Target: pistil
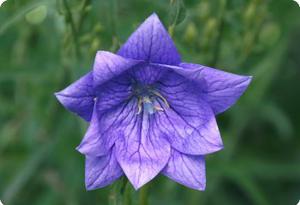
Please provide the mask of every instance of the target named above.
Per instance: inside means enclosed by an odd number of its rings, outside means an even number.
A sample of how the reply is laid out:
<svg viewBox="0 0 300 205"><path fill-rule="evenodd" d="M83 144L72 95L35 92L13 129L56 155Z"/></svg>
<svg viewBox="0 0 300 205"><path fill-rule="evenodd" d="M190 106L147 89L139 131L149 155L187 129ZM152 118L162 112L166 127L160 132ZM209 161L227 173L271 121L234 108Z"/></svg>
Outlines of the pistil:
<svg viewBox="0 0 300 205"><path fill-rule="evenodd" d="M164 110L159 104L157 101L157 100L161 100L165 104L168 109L169 105L169 104L166 99L160 93L149 86L145 87L136 87L135 91L134 89L134 94L138 99L138 109L137 114L143 113L141 112L144 111L149 114L153 114L158 111L164 111Z"/></svg>

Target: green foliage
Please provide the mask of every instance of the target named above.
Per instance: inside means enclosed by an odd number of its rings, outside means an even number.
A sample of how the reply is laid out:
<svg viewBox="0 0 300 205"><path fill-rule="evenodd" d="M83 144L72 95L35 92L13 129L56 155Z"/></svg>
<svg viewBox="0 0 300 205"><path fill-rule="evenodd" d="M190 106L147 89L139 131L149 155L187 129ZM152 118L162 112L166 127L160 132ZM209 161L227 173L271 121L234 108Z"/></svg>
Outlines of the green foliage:
<svg viewBox="0 0 300 205"><path fill-rule="evenodd" d="M165 205L228 204L253 204L257 205L294 204L299 200L300 180L300 111L299 82L300 48L300 10L293 1L241 0L170 0L97 0L41 0L7 0L0 9L0 199L6 204L25 205L29 204L44 205L63 204L70 205L93 204L105 204L117 202L121 196L114 196L110 190L117 186L123 186L121 181L109 187L97 191L86 192L84 186L84 157L75 151L86 129L86 123L64 110L55 99L53 93L61 89L90 69L96 50L105 50L116 51L138 24L153 12L157 13L168 28L174 39L183 59L237 73L253 75L254 79L248 91L234 107L217 118L224 141L225 150L207 157L207 190L203 192L192 191L163 177L156 178L146 188L149 194L149 204ZM125 204L145 204L145 190L136 193L129 184L125 184L124 194L129 197Z"/></svg>

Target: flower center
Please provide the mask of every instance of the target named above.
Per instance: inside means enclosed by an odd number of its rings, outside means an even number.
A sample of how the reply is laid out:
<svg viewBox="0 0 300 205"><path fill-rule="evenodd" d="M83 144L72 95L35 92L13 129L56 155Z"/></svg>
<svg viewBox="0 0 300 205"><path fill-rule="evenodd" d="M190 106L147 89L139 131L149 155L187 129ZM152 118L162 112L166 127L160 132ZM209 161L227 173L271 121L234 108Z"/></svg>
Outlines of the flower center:
<svg viewBox="0 0 300 205"><path fill-rule="evenodd" d="M136 84L132 87L134 88L133 91L135 97L137 97L138 101L138 109L137 114L139 114L143 111L149 114L153 114L158 111L164 111L164 110L161 106L160 100L161 101L162 101L165 106L166 104L166 107L169 107L169 105L166 99L156 90L155 89L153 85L144 85Z"/></svg>

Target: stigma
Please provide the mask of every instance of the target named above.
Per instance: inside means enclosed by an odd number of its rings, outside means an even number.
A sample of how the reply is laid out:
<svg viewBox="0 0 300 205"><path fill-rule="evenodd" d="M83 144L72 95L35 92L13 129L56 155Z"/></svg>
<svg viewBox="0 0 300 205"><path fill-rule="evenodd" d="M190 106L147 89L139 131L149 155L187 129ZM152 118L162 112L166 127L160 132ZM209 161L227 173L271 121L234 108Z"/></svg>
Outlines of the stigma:
<svg viewBox="0 0 300 205"><path fill-rule="evenodd" d="M158 111L164 111L164 109L159 105L158 105L152 100L147 96L143 96L145 97L139 97L138 100L138 110L137 114L141 114L142 112L143 111L149 114L153 114Z"/></svg>
<svg viewBox="0 0 300 205"><path fill-rule="evenodd" d="M169 105L166 99L157 91L152 87L150 86L146 86L148 87L138 87L134 90L134 94L137 98L138 102L138 106L137 114L140 114L144 112L151 115L157 112L162 112L167 108L169 108ZM164 108L161 106L164 105Z"/></svg>

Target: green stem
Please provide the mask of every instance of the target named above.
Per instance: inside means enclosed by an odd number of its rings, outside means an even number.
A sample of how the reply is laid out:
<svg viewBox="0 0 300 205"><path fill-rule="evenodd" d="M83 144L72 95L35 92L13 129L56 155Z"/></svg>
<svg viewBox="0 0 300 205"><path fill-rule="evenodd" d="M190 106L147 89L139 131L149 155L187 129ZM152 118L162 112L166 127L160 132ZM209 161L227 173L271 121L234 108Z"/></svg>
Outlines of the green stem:
<svg viewBox="0 0 300 205"><path fill-rule="evenodd" d="M124 204L122 205L130 205L132 204L131 193L130 185L128 182L125 188L124 197Z"/></svg>
<svg viewBox="0 0 300 205"><path fill-rule="evenodd" d="M219 27L218 31L219 31L214 45L212 61L211 61L210 65L214 67L217 63L219 59L221 47L224 30L225 22L225 14L227 6L227 0L221 0L221 5L219 17Z"/></svg>
<svg viewBox="0 0 300 205"><path fill-rule="evenodd" d="M128 181L126 177L123 177L118 181L114 183L111 190L109 194L109 205L130 205L131 201L131 197L130 190L127 189L131 188L128 186Z"/></svg>
<svg viewBox="0 0 300 205"><path fill-rule="evenodd" d="M110 13L110 18L111 24L112 34L113 36L117 36L117 13L118 15L117 11L118 9L117 7L118 3L117 5L117 0L112 0L108 2L110 3L109 7Z"/></svg>
<svg viewBox="0 0 300 205"><path fill-rule="evenodd" d="M63 4L66 10L67 14L66 19L67 17L67 22L69 23L72 31L75 47L76 55L78 57L80 56L79 47L78 39L77 34L78 34L77 31L73 16L71 10L67 1L68 0L63 0Z"/></svg>
<svg viewBox="0 0 300 205"><path fill-rule="evenodd" d="M146 185L142 187L139 194L139 205L148 205L148 185Z"/></svg>
<svg viewBox="0 0 300 205"><path fill-rule="evenodd" d="M118 185L114 184L109 194L109 205L117 205L118 203L118 199L116 198L118 198L117 194L118 196L117 191L117 186Z"/></svg>
<svg viewBox="0 0 300 205"><path fill-rule="evenodd" d="M85 18L87 14L88 13L86 9L87 9L87 7L91 4L91 0L84 0L84 1L81 8L80 15L78 22L77 32L78 31L80 31L83 23L83 21Z"/></svg>
<svg viewBox="0 0 300 205"><path fill-rule="evenodd" d="M168 28L168 31L171 37L173 37L174 33L174 30L177 23L181 7L180 9L180 6L176 6L176 12L175 17L173 21ZM170 1L170 6L172 6L172 4L178 3L173 0Z"/></svg>

